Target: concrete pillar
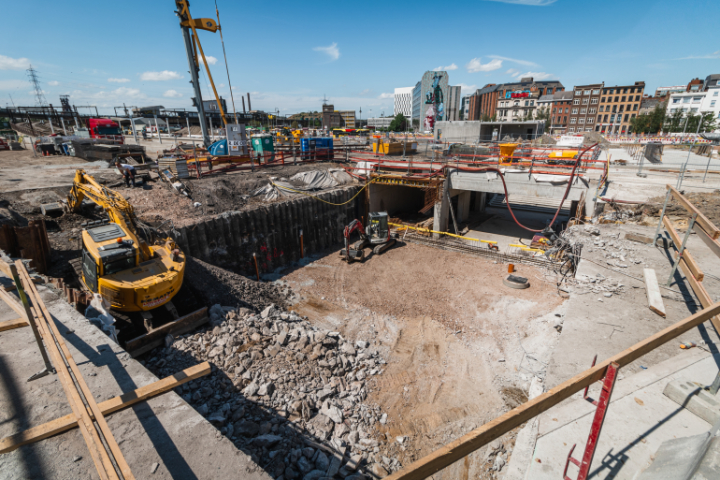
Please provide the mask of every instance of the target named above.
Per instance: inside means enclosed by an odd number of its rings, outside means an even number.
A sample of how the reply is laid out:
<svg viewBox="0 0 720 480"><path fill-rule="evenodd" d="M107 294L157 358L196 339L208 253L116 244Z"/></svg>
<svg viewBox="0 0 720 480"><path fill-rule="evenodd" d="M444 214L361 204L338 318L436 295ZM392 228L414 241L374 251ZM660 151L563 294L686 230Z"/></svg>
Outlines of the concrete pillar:
<svg viewBox="0 0 720 480"><path fill-rule="evenodd" d="M449 214L449 197L447 192L449 187L447 177L441 189L441 199L434 205L434 221L433 230L445 232L448 228ZM439 238L440 234L433 234L433 238Z"/></svg>
<svg viewBox="0 0 720 480"><path fill-rule="evenodd" d="M475 206L474 210L479 213L481 213L485 211L487 199L487 193L485 192L476 192L475 201Z"/></svg>
<svg viewBox="0 0 720 480"><path fill-rule="evenodd" d="M468 219L469 215L470 207L471 195L472 191L463 191L458 194L458 202L457 221L462 222Z"/></svg>

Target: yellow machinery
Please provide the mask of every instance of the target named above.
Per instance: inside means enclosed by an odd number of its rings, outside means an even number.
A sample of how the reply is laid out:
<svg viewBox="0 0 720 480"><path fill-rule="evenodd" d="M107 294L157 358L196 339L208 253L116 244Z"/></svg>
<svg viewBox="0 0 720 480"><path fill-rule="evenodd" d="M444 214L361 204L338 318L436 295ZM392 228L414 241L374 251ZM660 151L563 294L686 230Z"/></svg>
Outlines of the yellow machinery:
<svg viewBox="0 0 720 480"><path fill-rule="evenodd" d="M171 238L157 240L151 245L138 236L138 228L148 228L140 224L134 213L133 207L118 193L101 185L83 170L78 169L68 199L68 206L71 211L80 212L83 199L87 198L103 208L109 217L109 221L93 222L82 231L82 257L79 261L81 266L79 274L86 288L100 295L110 303L112 309L122 312L147 312L163 305L177 317L177 313L171 301L181 288L185 266L185 257Z"/></svg>
<svg viewBox="0 0 720 480"><path fill-rule="evenodd" d="M518 161L512 158L512 157L518 145L517 143L506 143L504 144L499 144L500 153L500 157L499 164L505 166L511 165L512 163Z"/></svg>
<svg viewBox="0 0 720 480"><path fill-rule="evenodd" d="M548 164L567 164L571 165L574 164L574 160L577 156L579 152L578 150L561 150L557 151L553 151L548 154Z"/></svg>

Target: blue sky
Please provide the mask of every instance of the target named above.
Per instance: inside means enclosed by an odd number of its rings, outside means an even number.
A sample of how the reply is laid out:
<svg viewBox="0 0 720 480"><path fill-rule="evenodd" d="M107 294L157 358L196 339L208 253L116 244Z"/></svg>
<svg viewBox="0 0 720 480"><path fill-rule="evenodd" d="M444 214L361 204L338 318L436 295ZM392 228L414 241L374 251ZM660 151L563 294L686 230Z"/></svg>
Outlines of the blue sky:
<svg viewBox="0 0 720 480"><path fill-rule="evenodd" d="M720 72L720 2L716 0L605 0L509 0L357 2L238 1L218 0L236 106L240 108L239 93L251 92L253 108L286 113L321 109L324 94L339 109L362 109L363 118L392 113L392 89L414 85L426 70L447 69L451 85L462 85L465 94L488 83L503 83L528 74L538 79L558 79L570 90L573 85L599 82L614 85L644 80L651 95L658 86L686 84L690 79ZM185 51L172 0L74 1L27 1L3 1L3 40L0 44L0 104L34 105L34 99L24 71L29 63L38 71L47 100L56 106L59 94L69 94L76 105L97 105L105 114L121 104L190 108L191 88ZM217 60L208 62L221 94L230 101L219 34L200 32L205 53ZM191 0L193 17L216 17L213 0ZM212 97L204 73L203 97Z"/></svg>

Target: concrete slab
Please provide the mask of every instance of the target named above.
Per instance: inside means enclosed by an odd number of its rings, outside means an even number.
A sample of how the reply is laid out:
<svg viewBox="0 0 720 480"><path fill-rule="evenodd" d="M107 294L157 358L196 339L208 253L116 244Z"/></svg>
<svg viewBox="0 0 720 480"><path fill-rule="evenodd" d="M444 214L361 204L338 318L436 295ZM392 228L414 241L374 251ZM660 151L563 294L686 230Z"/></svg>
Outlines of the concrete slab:
<svg viewBox="0 0 720 480"><path fill-rule="evenodd" d="M132 408L111 415L106 419L136 478L181 479L202 479L235 478L265 480L271 477L174 392L169 392ZM0 333L0 438L72 413L56 375L50 375L30 383L25 378L42 369L42 361L30 328L23 328ZM85 319L47 287L39 287L40 291L87 383L99 402L154 382L158 379ZM98 477L81 433L76 429L18 449L0 457L0 478L9 479L45 478L74 480ZM15 316L4 302L0 302L0 321Z"/></svg>
<svg viewBox="0 0 720 480"><path fill-rule="evenodd" d="M717 371L720 355L714 355L704 351L695 351L690 360L681 354L632 377L619 381L615 388L590 472L591 479L633 479L636 474L650 465L652 456L665 440L702 434L712 426L661 394L667 382L675 378L691 378L703 384L711 382ZM539 434L533 458L524 478L538 480L561 478L568 453L573 444L577 444L575 456L580 457L585 446L596 407L579 398L542 414L539 419ZM572 465L568 475L573 477L577 470Z"/></svg>
<svg viewBox="0 0 720 480"><path fill-rule="evenodd" d="M720 398L704 390L705 385L686 380L677 380L668 383L663 392L664 395L679 405L711 424L714 424L720 421Z"/></svg>

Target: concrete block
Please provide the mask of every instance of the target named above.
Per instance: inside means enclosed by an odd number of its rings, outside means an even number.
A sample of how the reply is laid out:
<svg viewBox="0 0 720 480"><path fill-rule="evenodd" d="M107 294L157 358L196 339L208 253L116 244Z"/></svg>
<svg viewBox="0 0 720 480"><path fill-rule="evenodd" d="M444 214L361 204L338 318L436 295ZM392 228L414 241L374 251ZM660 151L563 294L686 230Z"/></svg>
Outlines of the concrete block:
<svg viewBox="0 0 720 480"><path fill-rule="evenodd" d="M668 383L663 392L665 396L682 406L695 415L711 424L714 424L720 421L720 399L712 395L708 392L704 390L704 386L696 382L680 380L675 380Z"/></svg>

